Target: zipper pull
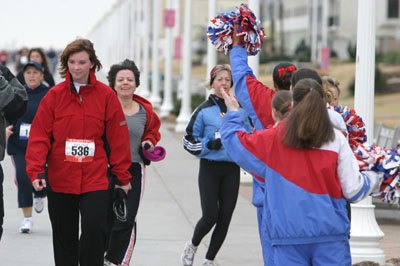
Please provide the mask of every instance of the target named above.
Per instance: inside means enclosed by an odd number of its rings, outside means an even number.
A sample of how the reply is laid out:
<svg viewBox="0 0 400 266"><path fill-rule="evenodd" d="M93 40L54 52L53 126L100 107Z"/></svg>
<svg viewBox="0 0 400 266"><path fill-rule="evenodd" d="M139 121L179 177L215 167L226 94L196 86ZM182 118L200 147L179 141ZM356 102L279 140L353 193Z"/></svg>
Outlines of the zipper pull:
<svg viewBox="0 0 400 266"><path fill-rule="evenodd" d="M79 93L80 101L81 102L83 102L82 97L81 93L80 95Z"/></svg>

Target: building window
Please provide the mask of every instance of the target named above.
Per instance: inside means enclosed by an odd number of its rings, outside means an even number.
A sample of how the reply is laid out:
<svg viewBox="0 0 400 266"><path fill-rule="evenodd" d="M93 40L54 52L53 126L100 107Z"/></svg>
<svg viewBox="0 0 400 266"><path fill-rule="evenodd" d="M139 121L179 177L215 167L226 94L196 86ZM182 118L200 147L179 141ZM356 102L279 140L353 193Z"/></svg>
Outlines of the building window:
<svg viewBox="0 0 400 266"><path fill-rule="evenodd" d="M330 0L328 6L328 27L339 26L340 10L339 1L335 0Z"/></svg>
<svg viewBox="0 0 400 266"><path fill-rule="evenodd" d="M388 0L388 18L399 18L399 4L400 0Z"/></svg>

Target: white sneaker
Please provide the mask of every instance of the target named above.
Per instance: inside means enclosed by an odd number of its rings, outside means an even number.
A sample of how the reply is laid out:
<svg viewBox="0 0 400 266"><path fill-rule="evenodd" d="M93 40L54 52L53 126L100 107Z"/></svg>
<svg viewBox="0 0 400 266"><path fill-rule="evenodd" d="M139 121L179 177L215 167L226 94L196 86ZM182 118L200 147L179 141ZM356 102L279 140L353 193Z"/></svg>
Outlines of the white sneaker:
<svg viewBox="0 0 400 266"><path fill-rule="evenodd" d="M208 260L206 259L203 264L202 266L217 266L217 265L214 261Z"/></svg>
<svg viewBox="0 0 400 266"><path fill-rule="evenodd" d="M31 233L32 231L33 224L32 219L33 218L24 218L24 219L19 230L21 234L22 233Z"/></svg>
<svg viewBox="0 0 400 266"><path fill-rule="evenodd" d="M34 208L37 213L41 213L43 211L45 204L45 198L43 197L37 197L39 198L34 198L33 200L33 204Z"/></svg>
<svg viewBox="0 0 400 266"><path fill-rule="evenodd" d="M194 246L191 242L192 241L188 241L185 245L184 250L181 256L181 262L183 266L190 266L193 264L194 256L197 250L197 247Z"/></svg>

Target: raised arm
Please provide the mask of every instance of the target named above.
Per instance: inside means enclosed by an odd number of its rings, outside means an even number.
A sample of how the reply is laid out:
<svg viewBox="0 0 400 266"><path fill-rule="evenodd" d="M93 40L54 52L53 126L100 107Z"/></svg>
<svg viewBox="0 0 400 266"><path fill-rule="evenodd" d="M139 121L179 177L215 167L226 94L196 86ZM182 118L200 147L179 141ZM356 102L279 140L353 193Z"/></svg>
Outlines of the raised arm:
<svg viewBox="0 0 400 266"><path fill-rule="evenodd" d="M264 84L257 80L248 64L247 54L244 48L236 44L230 51L230 56L233 79L235 88L235 93L240 103L249 115L253 121L255 126L258 130L266 128L271 124L275 124L272 116L271 100L274 95L275 91L264 85Z"/></svg>

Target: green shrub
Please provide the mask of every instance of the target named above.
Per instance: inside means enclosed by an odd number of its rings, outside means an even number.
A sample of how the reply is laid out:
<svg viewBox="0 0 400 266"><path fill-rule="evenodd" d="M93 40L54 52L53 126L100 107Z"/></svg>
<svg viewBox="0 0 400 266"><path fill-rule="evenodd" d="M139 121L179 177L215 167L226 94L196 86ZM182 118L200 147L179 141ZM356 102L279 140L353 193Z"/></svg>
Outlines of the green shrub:
<svg viewBox="0 0 400 266"><path fill-rule="evenodd" d="M304 39L302 39L298 44L296 47L295 52L295 56L293 57L297 60L295 61L306 62L310 62L311 58L311 48L308 46L306 44Z"/></svg>
<svg viewBox="0 0 400 266"><path fill-rule="evenodd" d="M356 50L357 46L356 44L352 45L350 42L347 47L347 51L350 59L352 62L355 62L356 58Z"/></svg>
<svg viewBox="0 0 400 266"><path fill-rule="evenodd" d="M203 94L193 94L191 98L191 111L192 111L203 102L205 101L205 95ZM171 113L175 115L176 116L178 116L181 108L181 99L177 99L176 94L176 92L174 92L173 95L173 101L174 101L173 105L174 107Z"/></svg>
<svg viewBox="0 0 400 266"><path fill-rule="evenodd" d="M384 75L382 75L381 71L380 71L378 66L376 66L375 69L375 76L374 89L375 93L383 93L386 86L387 79L386 78ZM350 84L348 88L348 90L351 96L354 96L355 92L355 77L352 82Z"/></svg>

